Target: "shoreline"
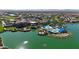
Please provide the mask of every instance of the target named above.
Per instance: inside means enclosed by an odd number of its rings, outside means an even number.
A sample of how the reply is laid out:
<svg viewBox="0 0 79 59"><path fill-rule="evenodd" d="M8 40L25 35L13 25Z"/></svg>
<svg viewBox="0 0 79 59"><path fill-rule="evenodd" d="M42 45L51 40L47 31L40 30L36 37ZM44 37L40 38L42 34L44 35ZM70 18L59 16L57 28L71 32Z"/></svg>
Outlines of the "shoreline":
<svg viewBox="0 0 79 59"><path fill-rule="evenodd" d="M66 32L68 33L64 33L52 34L48 34L48 36L51 36L59 38L64 38L69 36L72 35L70 32Z"/></svg>

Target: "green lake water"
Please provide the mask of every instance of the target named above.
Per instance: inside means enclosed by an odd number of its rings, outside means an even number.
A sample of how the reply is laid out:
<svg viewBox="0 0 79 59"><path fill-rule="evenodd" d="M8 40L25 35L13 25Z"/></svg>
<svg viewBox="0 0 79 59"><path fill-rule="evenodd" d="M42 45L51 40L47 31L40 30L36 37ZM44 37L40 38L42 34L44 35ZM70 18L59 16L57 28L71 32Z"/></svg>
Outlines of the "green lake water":
<svg viewBox="0 0 79 59"><path fill-rule="evenodd" d="M12 49L18 48L19 50L19 48L28 49L79 49L79 24L65 24L67 25L64 25L68 27L66 29L72 33L72 37L64 38L61 39L53 37L45 36L41 36L37 35L37 31L36 30L29 32L5 32L0 34L1 38L2 37L4 45L5 46ZM29 41L27 43L23 43L26 41Z"/></svg>

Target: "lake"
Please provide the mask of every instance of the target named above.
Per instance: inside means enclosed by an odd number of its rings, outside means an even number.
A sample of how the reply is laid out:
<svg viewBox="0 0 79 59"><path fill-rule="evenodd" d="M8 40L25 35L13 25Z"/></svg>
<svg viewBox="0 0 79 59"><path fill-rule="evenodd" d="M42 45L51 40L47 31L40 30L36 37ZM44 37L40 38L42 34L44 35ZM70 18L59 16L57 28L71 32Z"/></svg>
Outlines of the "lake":
<svg viewBox="0 0 79 59"><path fill-rule="evenodd" d="M63 38L61 39L53 37L45 36L40 36L38 35L36 30L35 30L28 32L5 32L0 34L0 36L1 36L3 40L4 46L9 48L12 49L79 49L79 24L75 23L76 24L65 24L67 25L64 25L68 27L66 29L70 32L72 33L72 37Z"/></svg>

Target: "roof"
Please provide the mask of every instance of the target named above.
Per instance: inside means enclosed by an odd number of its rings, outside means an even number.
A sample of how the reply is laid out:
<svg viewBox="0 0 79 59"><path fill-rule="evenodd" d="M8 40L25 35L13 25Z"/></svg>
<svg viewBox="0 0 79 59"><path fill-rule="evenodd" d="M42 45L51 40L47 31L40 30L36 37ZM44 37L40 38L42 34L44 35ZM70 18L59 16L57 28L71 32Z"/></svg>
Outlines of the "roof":
<svg viewBox="0 0 79 59"><path fill-rule="evenodd" d="M54 28L48 25L44 27L46 28L45 29L50 32L57 33L59 32L59 29L58 28Z"/></svg>
<svg viewBox="0 0 79 59"><path fill-rule="evenodd" d="M57 33L59 32L59 29L57 28L50 30L50 32Z"/></svg>
<svg viewBox="0 0 79 59"><path fill-rule="evenodd" d="M44 29L52 29L52 27L48 25L44 27L46 28Z"/></svg>
<svg viewBox="0 0 79 59"><path fill-rule="evenodd" d="M59 32L64 32L66 30L63 28L59 28Z"/></svg>
<svg viewBox="0 0 79 59"><path fill-rule="evenodd" d="M32 23L36 23L38 22L32 21L29 22Z"/></svg>

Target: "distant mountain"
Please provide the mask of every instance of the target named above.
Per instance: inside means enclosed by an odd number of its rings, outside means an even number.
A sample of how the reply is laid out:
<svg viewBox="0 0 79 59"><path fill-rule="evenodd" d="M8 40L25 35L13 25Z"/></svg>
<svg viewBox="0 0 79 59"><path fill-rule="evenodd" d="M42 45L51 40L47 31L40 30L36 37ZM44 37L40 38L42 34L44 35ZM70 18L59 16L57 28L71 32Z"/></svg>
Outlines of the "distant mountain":
<svg viewBox="0 0 79 59"><path fill-rule="evenodd" d="M78 12L79 14L79 9L32 9L20 10L11 10L8 9L4 10L0 10L0 12L7 12L5 11L10 12L10 11L13 12L11 11L18 12Z"/></svg>

